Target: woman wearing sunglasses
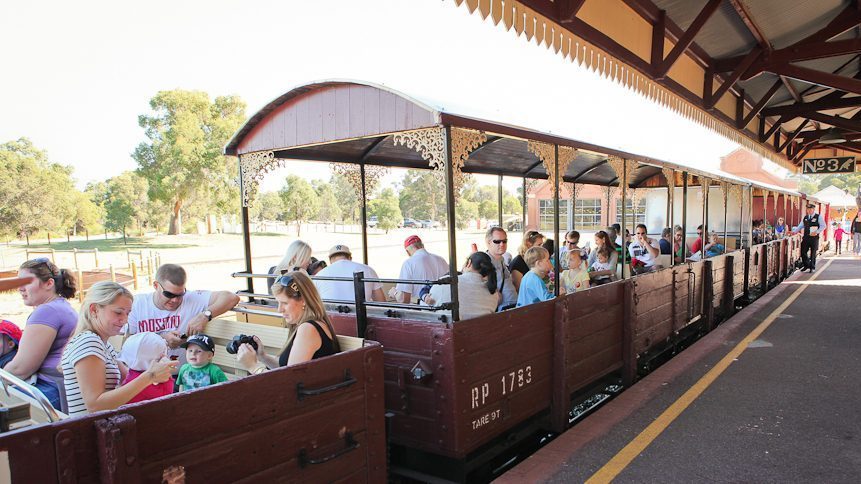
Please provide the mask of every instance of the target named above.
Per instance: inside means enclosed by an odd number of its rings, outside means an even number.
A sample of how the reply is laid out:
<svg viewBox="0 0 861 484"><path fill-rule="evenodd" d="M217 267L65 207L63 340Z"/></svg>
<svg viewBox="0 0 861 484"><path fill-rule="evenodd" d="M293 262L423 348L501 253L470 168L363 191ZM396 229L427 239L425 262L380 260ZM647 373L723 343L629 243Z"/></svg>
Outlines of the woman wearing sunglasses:
<svg viewBox="0 0 861 484"><path fill-rule="evenodd" d="M278 278L272 288L272 292L278 303L278 308L291 332L286 344L278 356L266 355L263 343L254 335L257 346L256 352L250 344L243 344L237 353L237 361L251 373L260 373L267 370L283 366L289 366L338 353L340 349L335 332L318 292L311 279L303 271L292 271Z"/></svg>
<svg viewBox="0 0 861 484"><path fill-rule="evenodd" d="M19 269L19 276L28 276L33 278L31 282L18 289L25 305L35 308L27 320L16 356L3 368L23 380L32 379L32 383L39 388L58 410L65 411L64 398L62 388L62 375L57 368L65 345L74 331L77 323L77 314L67 300L75 296L77 287L77 282L71 271L59 268L47 258L40 258L24 262Z"/></svg>

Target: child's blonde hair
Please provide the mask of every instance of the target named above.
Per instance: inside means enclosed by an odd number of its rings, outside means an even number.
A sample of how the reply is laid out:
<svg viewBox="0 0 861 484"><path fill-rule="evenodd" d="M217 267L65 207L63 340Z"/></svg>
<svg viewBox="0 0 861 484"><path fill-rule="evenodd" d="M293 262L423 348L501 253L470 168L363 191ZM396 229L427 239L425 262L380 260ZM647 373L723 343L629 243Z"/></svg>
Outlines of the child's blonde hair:
<svg viewBox="0 0 861 484"><path fill-rule="evenodd" d="M524 255L524 259L527 265L531 268L535 266L538 262L545 259L549 259L549 252L544 247L538 246L533 246L526 251Z"/></svg>
<svg viewBox="0 0 861 484"><path fill-rule="evenodd" d="M569 250L567 254L567 259L569 262L569 268L573 268L570 263L573 256L574 257L575 257L582 262L583 256L583 255L580 250Z"/></svg>

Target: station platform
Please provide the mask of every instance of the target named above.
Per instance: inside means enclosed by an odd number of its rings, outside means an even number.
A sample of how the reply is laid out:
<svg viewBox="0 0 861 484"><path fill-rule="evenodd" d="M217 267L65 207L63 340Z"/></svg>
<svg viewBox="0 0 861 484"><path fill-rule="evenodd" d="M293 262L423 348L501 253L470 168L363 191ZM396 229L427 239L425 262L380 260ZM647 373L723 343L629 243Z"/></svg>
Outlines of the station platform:
<svg viewBox="0 0 861 484"><path fill-rule="evenodd" d="M827 254L817 261L818 270L812 274L797 272L723 324L499 478L496 482L764 482L861 482L861 336L861 259L852 256Z"/></svg>

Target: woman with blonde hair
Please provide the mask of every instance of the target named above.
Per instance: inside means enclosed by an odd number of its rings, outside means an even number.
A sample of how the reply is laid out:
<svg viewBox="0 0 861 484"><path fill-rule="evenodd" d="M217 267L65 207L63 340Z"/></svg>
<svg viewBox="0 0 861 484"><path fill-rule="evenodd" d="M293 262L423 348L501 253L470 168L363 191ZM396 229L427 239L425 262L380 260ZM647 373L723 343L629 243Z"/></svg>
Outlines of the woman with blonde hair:
<svg viewBox="0 0 861 484"><path fill-rule="evenodd" d="M544 236L539 232L534 230L530 230L525 232L518 250L518 255L512 259L509 265L509 270L511 273L511 278L515 287L519 292L520 283L524 275L531 271L524 259L526 251L533 246L541 246L544 242Z"/></svg>
<svg viewBox="0 0 861 484"><path fill-rule="evenodd" d="M267 283L270 293L277 277L290 271L302 270L308 273L308 268L312 261L312 250L309 244L301 240L297 239L290 244L282 260L275 266L271 267L267 273L276 275L275 277L267 278Z"/></svg>
<svg viewBox="0 0 861 484"><path fill-rule="evenodd" d="M146 372L124 386L119 386L128 373L128 367L118 360L118 353L107 339L119 334L131 310L133 297L129 290L117 283L104 281L95 284L90 288L80 310L75 336L69 341L63 353L61 364L70 416L78 415L116 408L128 402L146 388L169 380L178 362L166 360L154 362Z"/></svg>
<svg viewBox="0 0 861 484"><path fill-rule="evenodd" d="M272 292L278 302L278 308L291 332L286 345L278 356L267 355L261 341L255 336L257 351L249 344L242 344L237 353L237 361L251 373L260 373L269 369L285 366L290 366L338 353L340 349L336 334L317 290L310 277L302 271L292 271L278 278L272 288Z"/></svg>

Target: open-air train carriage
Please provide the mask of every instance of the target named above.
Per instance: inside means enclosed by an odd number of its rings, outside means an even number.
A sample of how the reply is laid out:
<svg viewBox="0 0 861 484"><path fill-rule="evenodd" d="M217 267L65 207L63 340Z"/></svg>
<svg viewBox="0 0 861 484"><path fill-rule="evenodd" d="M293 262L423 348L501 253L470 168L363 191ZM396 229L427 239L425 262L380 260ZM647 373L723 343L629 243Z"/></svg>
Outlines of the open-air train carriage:
<svg viewBox="0 0 861 484"><path fill-rule="evenodd" d="M360 291L357 305L332 304L330 313L338 331L382 342L385 351L386 409L392 413L390 437L393 473L428 473L456 480L466 479L476 468L499 465L494 459L537 430L563 431L570 423L571 402L607 380L619 379L627 385L651 358L676 344L687 333L705 331L734 311L738 300L749 300L789 273L798 254L796 236L752 246L752 220L765 219L772 223L780 212L792 223L801 216L803 196L794 192L643 157L550 134L448 112L380 86L351 81L325 81L298 87L279 97L250 118L227 145L224 153L240 157L246 269L234 275L248 278L247 302L236 309L250 320L281 324L255 291L253 270L247 206L266 172L291 160L325 161L351 181L362 204L363 262L368 262L365 202L387 166L437 170L445 181L452 304L448 310L429 312L403 304L362 303ZM659 236L661 228L682 225L687 235L699 224L718 231L729 249L720 256L676 264L670 259L662 270L630 278L624 251L620 281L537 304L464 321L459 321L456 272L465 253L457 253L454 218L458 187L469 173L498 175L501 185L503 176L523 178L524 219L529 180L546 179L553 186L554 223L551 238L561 240L559 188L576 197L578 185L603 185L608 202L614 190L621 194L621 218L631 230L637 218L626 214L626 200L645 200L651 235Z"/></svg>

